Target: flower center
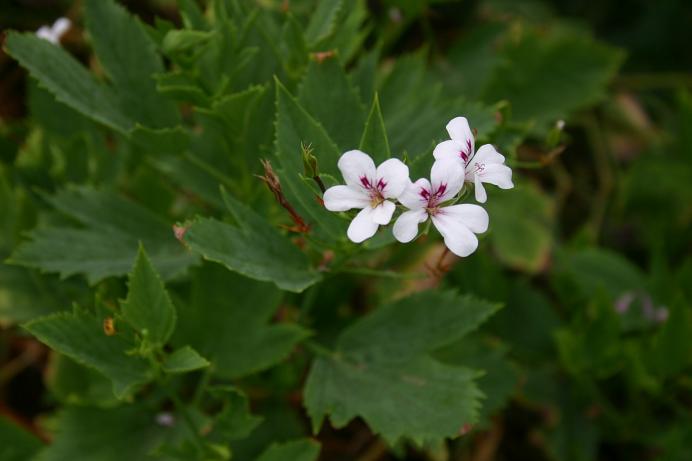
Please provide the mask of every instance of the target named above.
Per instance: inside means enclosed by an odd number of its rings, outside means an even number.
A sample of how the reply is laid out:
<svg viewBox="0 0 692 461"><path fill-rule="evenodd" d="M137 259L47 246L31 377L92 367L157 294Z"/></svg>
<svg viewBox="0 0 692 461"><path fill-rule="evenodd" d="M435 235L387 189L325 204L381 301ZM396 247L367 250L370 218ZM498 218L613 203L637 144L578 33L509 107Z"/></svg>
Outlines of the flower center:
<svg viewBox="0 0 692 461"><path fill-rule="evenodd" d="M362 176L358 179L360 179L361 184L368 192L370 196L370 205L373 209L378 206L385 201L383 194L383 192L387 184L383 179L378 179L376 183L374 183L364 176Z"/></svg>
<svg viewBox="0 0 692 461"><path fill-rule="evenodd" d="M447 184L441 183L436 190L432 192L422 187L419 193L422 198L427 201L427 205L425 208L428 213L433 217L438 212L441 199L445 192L447 188Z"/></svg>

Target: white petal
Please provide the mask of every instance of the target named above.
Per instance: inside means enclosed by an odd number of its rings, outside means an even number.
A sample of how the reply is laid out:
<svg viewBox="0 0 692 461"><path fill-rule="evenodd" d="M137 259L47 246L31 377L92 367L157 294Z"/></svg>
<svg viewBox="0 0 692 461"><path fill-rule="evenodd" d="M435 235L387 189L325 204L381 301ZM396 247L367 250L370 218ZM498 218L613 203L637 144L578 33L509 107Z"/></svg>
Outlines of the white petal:
<svg viewBox="0 0 692 461"><path fill-rule="evenodd" d="M398 198L399 202L408 208L412 210L422 209L428 205L428 199L424 196L423 191L427 192L428 197L431 192L431 184L427 179L422 178L413 183L409 183L409 184L404 191Z"/></svg>
<svg viewBox="0 0 692 461"><path fill-rule="evenodd" d="M433 223L443 237L445 245L456 255L462 257L466 257L475 251L478 246L478 241L474 233L461 223L450 216L438 212L432 219Z"/></svg>
<svg viewBox="0 0 692 461"><path fill-rule="evenodd" d="M451 138L452 139L460 143L466 150L467 148L469 157L474 151L475 142L474 137L467 120L465 117L456 117L447 124L446 128Z"/></svg>
<svg viewBox="0 0 692 461"><path fill-rule="evenodd" d="M409 169L403 162L398 159L392 158L380 164L376 171L376 180L378 184L381 180L385 185L382 193L385 198L398 198L410 182L409 175Z"/></svg>
<svg viewBox="0 0 692 461"><path fill-rule="evenodd" d="M399 242L406 243L410 242L417 236L419 224L424 222L427 220L428 216L427 212L421 208L417 210L412 210L402 213L396 221L393 227L393 235Z"/></svg>
<svg viewBox="0 0 692 461"><path fill-rule="evenodd" d="M63 36L67 32L71 26L71 22L68 18L62 17L55 21L52 27L52 31L55 37L59 38Z"/></svg>
<svg viewBox="0 0 692 461"><path fill-rule="evenodd" d="M374 222L381 225L387 225L390 221L396 207L394 203L390 201L386 200L373 209L371 215Z"/></svg>
<svg viewBox="0 0 692 461"><path fill-rule="evenodd" d="M510 189L514 187L512 180L512 170L508 166L500 164L491 164L485 166L485 168L482 172L478 172L477 175L481 180L483 182L493 184L503 189Z"/></svg>
<svg viewBox="0 0 692 461"><path fill-rule="evenodd" d="M480 203L485 203L487 200L487 194L482 183L481 177L475 174L474 180L474 184L475 196L476 200Z"/></svg>
<svg viewBox="0 0 692 461"><path fill-rule="evenodd" d="M443 202L452 198L460 191L464 184L465 172L464 168L460 162L449 160L437 160L433 165L431 172L431 181L433 193L437 192L442 185L445 188L443 193L440 197L439 202Z"/></svg>
<svg viewBox="0 0 692 461"><path fill-rule="evenodd" d="M364 208L370 205L370 199L368 194L361 188L342 185L337 185L326 190L323 196L324 206L330 211L345 211L354 208Z"/></svg>
<svg viewBox="0 0 692 461"><path fill-rule="evenodd" d="M460 204L441 208L438 212L438 215L442 214L442 215L462 224L474 233L483 233L487 231L489 222L489 216L485 209L480 206L472 204Z"/></svg>
<svg viewBox="0 0 692 461"><path fill-rule="evenodd" d="M376 170L375 165L371 157L359 150L352 150L344 153L340 158L337 165L347 185L363 187L363 178L371 183L376 179Z"/></svg>
<svg viewBox="0 0 692 461"><path fill-rule="evenodd" d="M505 157L496 150L491 144L486 144L481 146L474 156L473 159L474 162L482 162L488 164L503 164L505 161Z"/></svg>
<svg viewBox="0 0 692 461"><path fill-rule="evenodd" d="M349 226L347 230L347 235L350 240L356 243L360 243L374 235L378 229L379 225L372 220L372 207L366 207L358 213Z"/></svg>
<svg viewBox="0 0 692 461"><path fill-rule="evenodd" d="M452 160L456 160L461 162L465 162L465 160L461 154L465 153L467 160L470 155L467 151L467 148L459 142L455 140L446 140L436 145L434 149L433 154L436 160L443 160L447 159Z"/></svg>

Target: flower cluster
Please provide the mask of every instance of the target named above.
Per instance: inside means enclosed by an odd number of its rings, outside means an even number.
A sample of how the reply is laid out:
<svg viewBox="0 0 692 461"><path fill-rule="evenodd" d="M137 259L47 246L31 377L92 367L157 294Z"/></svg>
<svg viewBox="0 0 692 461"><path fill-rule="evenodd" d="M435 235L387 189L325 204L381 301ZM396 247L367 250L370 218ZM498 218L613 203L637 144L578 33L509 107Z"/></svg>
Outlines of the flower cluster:
<svg viewBox="0 0 692 461"><path fill-rule="evenodd" d="M354 242L359 243L371 238L381 225L389 225L397 208L395 201L407 209L398 216L393 227L393 235L399 242L406 243L415 239L419 232L419 225L430 219L443 238L447 248L458 256L465 257L474 252L479 244L476 235L484 232L488 229L489 216L481 206L473 204L456 204L466 183L473 183L476 201L485 203L487 196L483 183L493 184L503 189L513 188L511 168L504 164L505 159L492 145L486 144L475 151L475 140L466 117L456 117L446 125L450 138L436 146L433 153L435 160L431 170L430 179L422 178L412 182L409 177L409 168L398 159L389 159L376 167L371 157L359 150L351 150L341 156L338 165L346 184L332 187L326 190L323 197L325 207L329 210L339 212L354 209L361 209L352 221L347 232L348 238Z"/></svg>

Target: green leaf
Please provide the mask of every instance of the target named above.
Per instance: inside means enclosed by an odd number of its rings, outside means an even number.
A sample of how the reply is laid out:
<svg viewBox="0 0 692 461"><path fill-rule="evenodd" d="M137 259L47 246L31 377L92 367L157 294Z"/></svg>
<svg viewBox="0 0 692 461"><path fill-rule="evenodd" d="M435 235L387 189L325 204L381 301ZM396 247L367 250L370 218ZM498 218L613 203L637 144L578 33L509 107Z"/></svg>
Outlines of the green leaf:
<svg viewBox="0 0 692 461"><path fill-rule="evenodd" d="M57 272L66 277L76 274L84 274L92 284L110 276L121 276L129 272L136 257L139 241L150 251L153 264L164 278L170 278L185 271L197 258L187 253L175 239L169 223L142 206L123 198L111 191L81 187L66 189L47 199L57 210L82 224L81 228L58 225L35 229L29 234L30 240L20 245L11 256L10 261L17 264L33 267L49 272Z"/></svg>
<svg viewBox="0 0 692 461"><path fill-rule="evenodd" d="M123 113L115 94L111 89L96 81L92 74L62 48L37 37L32 33L20 34L12 31L7 38L6 45L7 51L39 81L41 85L55 95L56 99L86 116L122 133L126 133L133 127L133 121Z"/></svg>
<svg viewBox="0 0 692 461"><path fill-rule="evenodd" d="M365 120L365 110L358 94L353 88L349 79L336 56L321 60L313 59L309 64L298 94L298 102L304 108L323 126L342 151L349 150L355 148L360 138Z"/></svg>
<svg viewBox="0 0 692 461"><path fill-rule="evenodd" d="M284 192L288 200L311 226L311 231L322 240L333 241L345 240L347 223L334 214L325 209L318 201L318 196L300 175L303 170L301 144L310 145L318 161L319 170L334 177L340 177L337 167L340 151L320 124L313 119L290 94L282 84L276 81L276 103L277 107L276 124L276 156L280 166L278 170Z"/></svg>
<svg viewBox="0 0 692 461"><path fill-rule="evenodd" d="M4 461L25 461L33 458L43 445L37 437L30 433L22 429L4 417L0 417L0 459Z"/></svg>
<svg viewBox="0 0 692 461"><path fill-rule="evenodd" d="M510 43L504 51L504 64L497 67L484 95L485 100L492 103L502 99L508 99L512 106L512 117L520 121L534 120L540 125L546 125L554 120L566 117L572 111L595 103L604 96L607 84L614 75L623 59L624 55L621 51L583 36L572 33L552 34L528 32L519 41Z"/></svg>
<svg viewBox="0 0 692 461"><path fill-rule="evenodd" d="M140 245L136 262L129 277L127 298L121 305L123 316L147 342L159 348L165 344L175 328L176 318L176 312L163 283L148 257L143 246Z"/></svg>
<svg viewBox="0 0 692 461"><path fill-rule="evenodd" d="M324 416L329 413L332 424L339 429L356 416L362 416L374 432L380 433L388 441L393 442L404 436L420 439L427 439L457 436L465 424L474 424L478 417L479 400L482 395L473 381L480 373L464 368L445 365L428 357L418 357L405 362L374 361L337 356L332 359L317 359L311 369L305 390L305 402L316 432Z"/></svg>
<svg viewBox="0 0 692 461"><path fill-rule="evenodd" d="M318 281L321 277L310 265L307 256L298 249L292 242L282 235L263 218L224 191L223 194L226 205L236 221L236 226L207 218L199 218L191 224L186 231L184 239L192 251L202 255L205 259L221 263L231 270L261 281L271 281L281 288L290 291L299 292Z"/></svg>
<svg viewBox="0 0 692 461"><path fill-rule="evenodd" d="M240 391L232 387L226 386L217 386L209 388L209 392L225 399L222 409L214 418L213 431L209 434L209 438L225 444L230 440L240 440L245 438L256 429L259 424L263 421L263 418L250 413L249 402L247 396Z"/></svg>
<svg viewBox="0 0 692 461"><path fill-rule="evenodd" d="M77 406L68 406L59 412L56 423L57 430L52 444L44 449L35 461L58 461L84 459L87 454L90 461L113 461L125 459L140 460L151 459L150 454L165 440L175 438L178 431L158 425L156 421L156 415L149 409L143 406L127 405L122 407L105 409Z"/></svg>
<svg viewBox="0 0 692 461"><path fill-rule="evenodd" d="M144 31L140 23L134 18L120 5L113 0L87 0L85 6L86 26L92 39L94 48L100 62L115 88L121 111L131 119L145 125L156 127L163 127L173 125L179 121L177 110L173 104L157 93L153 75L163 72L162 60L155 50L155 45Z"/></svg>
<svg viewBox="0 0 692 461"><path fill-rule="evenodd" d="M52 396L64 404L95 406L104 408L116 406L121 403L115 396L112 389L112 382L102 374L92 368L81 365L61 353L52 353L49 358L48 367L51 371L46 375L45 382Z"/></svg>
<svg viewBox="0 0 692 461"><path fill-rule="evenodd" d="M318 4L311 16L310 21L305 32L306 41L312 46L332 34L336 26L336 20L342 7L343 0L321 0Z"/></svg>
<svg viewBox="0 0 692 461"><path fill-rule="evenodd" d="M606 249L591 248L579 249L562 251L557 254L556 274L569 278L575 283L579 293L586 297L592 296L594 292L602 291L610 296L612 301L624 293L641 290L646 287L645 277L640 269L621 255ZM570 290L569 296L574 296L574 291Z"/></svg>
<svg viewBox="0 0 692 461"><path fill-rule="evenodd" d="M527 184L519 185L513 190L497 190L492 186L488 187L489 197L487 205L487 209L490 216L491 227L489 236L498 257L502 262L511 267L533 273L541 270L547 263L553 242L552 230L554 219L554 206L552 201L536 187Z"/></svg>
<svg viewBox="0 0 692 461"><path fill-rule="evenodd" d="M0 323L6 322L17 323L26 321L61 310L72 301L71 296L79 293L80 285L64 281L60 284L57 277L40 277L35 271L25 268L0 264Z"/></svg>
<svg viewBox="0 0 692 461"><path fill-rule="evenodd" d="M190 344L213 363L215 373L226 378L238 378L271 367L283 359L292 351L296 344L307 336L307 331L297 325L285 323L275 324L269 323L276 311L282 298L281 293L273 284L252 280L231 272L218 265L206 265L194 276L190 302L180 306L178 327L175 338L178 344Z"/></svg>
<svg viewBox="0 0 692 461"><path fill-rule="evenodd" d="M123 398L134 392L139 386L149 381L152 374L147 361L128 353L135 345L121 334L107 336L103 330L103 320L92 314L75 309L72 313L64 312L37 319L24 325L27 330L45 344L79 363L97 370L112 381L114 394L119 398Z"/></svg>
<svg viewBox="0 0 692 461"><path fill-rule="evenodd" d="M171 353L164 361L162 365L163 370L168 373L185 373L210 366L210 362L189 346L184 346Z"/></svg>
<svg viewBox="0 0 692 461"><path fill-rule="evenodd" d="M335 353L321 355L312 366L304 392L306 406L316 432L327 414L335 427L341 427L357 416L362 416L374 431L381 434L391 443L404 436L420 440L456 436L465 424L474 424L478 417L479 399L482 395L474 382L479 373L466 368L442 364L429 356L433 351L460 339L483 322L499 307L470 297L462 297L452 292L430 291L420 293L382 307L357 321L340 335Z"/></svg>
<svg viewBox="0 0 692 461"><path fill-rule="evenodd" d="M320 452L320 444L310 439L302 439L278 444L273 444L258 457L255 461L316 461Z"/></svg>
<svg viewBox="0 0 692 461"><path fill-rule="evenodd" d="M353 353L367 353L368 357L406 360L420 354L432 351L460 339L486 321L501 306L486 302L470 296L460 296L452 291L427 291L421 292L378 308L352 325L342 333L339 339L339 347Z"/></svg>
<svg viewBox="0 0 692 461"><path fill-rule="evenodd" d="M361 137L359 149L371 155L377 164L391 157L391 153L389 145L385 126L380 107L378 94L375 94L370 112Z"/></svg>

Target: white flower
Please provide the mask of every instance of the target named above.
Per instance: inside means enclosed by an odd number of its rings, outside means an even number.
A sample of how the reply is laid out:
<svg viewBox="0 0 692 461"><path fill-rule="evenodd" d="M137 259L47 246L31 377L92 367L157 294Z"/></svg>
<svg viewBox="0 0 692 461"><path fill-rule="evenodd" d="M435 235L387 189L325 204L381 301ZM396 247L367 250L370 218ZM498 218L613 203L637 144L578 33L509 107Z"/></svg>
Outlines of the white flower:
<svg viewBox="0 0 692 461"><path fill-rule="evenodd" d="M66 18L62 17L57 19L52 26L42 26L36 31L36 35L40 38L44 39L56 45L60 43L60 38L68 31L71 26L71 21Z"/></svg>
<svg viewBox="0 0 692 461"><path fill-rule="evenodd" d="M359 243L373 236L380 225L388 225L395 210L395 203L389 200L398 198L410 182L408 167L398 159L389 159L376 168L371 157L359 150L352 150L343 154L339 160L338 165L346 184L332 187L325 191L323 198L325 207L331 211L346 211L354 208L362 209L352 221L347 232L348 238L354 242Z"/></svg>
<svg viewBox="0 0 692 461"><path fill-rule="evenodd" d="M431 182L423 178L409 184L398 200L409 209L398 218L393 227L393 233L398 242L407 243L414 239L418 233L418 226L430 217L434 225L443 237L446 246L455 254L462 257L468 256L475 251L478 245L478 240L474 234L486 232L488 226L489 218L487 212L479 205L465 204L446 206L440 206L445 202L455 197L464 185L464 172L453 159L435 161L431 171Z"/></svg>
<svg viewBox="0 0 692 461"><path fill-rule="evenodd" d="M460 163L465 169L465 181L475 183L475 197L478 202L483 203L487 200L487 195L482 182L493 184L503 189L509 189L514 187L512 180L512 170L504 164L505 158L490 144L484 145L475 153L475 141L466 117L456 117L448 123L446 127L451 139L438 144L435 148L433 154L437 160L448 159L453 159Z"/></svg>

